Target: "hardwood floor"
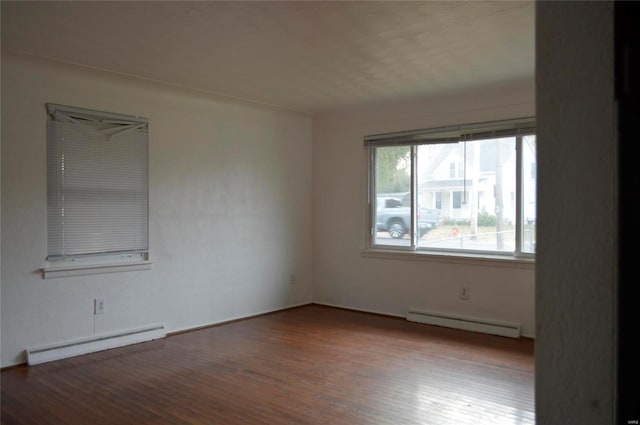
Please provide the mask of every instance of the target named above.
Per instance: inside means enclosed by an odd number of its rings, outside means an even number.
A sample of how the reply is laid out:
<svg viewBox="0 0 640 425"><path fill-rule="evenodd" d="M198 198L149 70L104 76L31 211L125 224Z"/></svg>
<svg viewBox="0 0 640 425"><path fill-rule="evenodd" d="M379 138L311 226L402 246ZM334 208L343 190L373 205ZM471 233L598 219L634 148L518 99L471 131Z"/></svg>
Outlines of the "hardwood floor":
<svg viewBox="0 0 640 425"><path fill-rule="evenodd" d="M4 370L1 377L1 421L3 425L26 424L136 425L193 424L253 425L308 424L354 425L363 424L438 424L534 424L534 368L533 341L478 334L413 323L400 319L315 305L310 305L169 337L164 339L29 367L21 366Z"/></svg>

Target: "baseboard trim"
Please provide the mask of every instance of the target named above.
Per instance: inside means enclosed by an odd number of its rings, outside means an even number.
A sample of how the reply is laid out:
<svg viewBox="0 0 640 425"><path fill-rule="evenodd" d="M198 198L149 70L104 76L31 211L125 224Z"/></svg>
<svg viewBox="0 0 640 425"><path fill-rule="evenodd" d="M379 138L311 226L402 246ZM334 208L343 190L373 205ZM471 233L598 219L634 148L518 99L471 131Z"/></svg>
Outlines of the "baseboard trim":
<svg viewBox="0 0 640 425"><path fill-rule="evenodd" d="M144 328L134 329L107 334L97 335L87 338L62 342L46 346L34 347L26 349L26 359L29 366L63 359L107 350L154 340L166 337L165 327L162 325L151 325Z"/></svg>
<svg viewBox="0 0 640 425"><path fill-rule="evenodd" d="M338 304L321 302L314 302L310 304L334 308L351 311L364 313L387 317L390 318L406 320L406 316L398 314L399 315L379 311L366 309L356 308ZM535 341L535 335L528 333L522 333L519 338L524 339L529 339Z"/></svg>
<svg viewBox="0 0 640 425"><path fill-rule="evenodd" d="M518 323L499 321L483 318L457 315L433 311L412 310L407 311L407 321L450 328L513 338L520 338L521 334L521 325Z"/></svg>
<svg viewBox="0 0 640 425"><path fill-rule="evenodd" d="M245 316L241 316L219 322L215 322L177 330L166 333L166 338L203 329L219 326L271 314L279 312L311 305L315 305L340 309L344 310L370 314L397 319L407 320L404 315L396 314L368 309L359 308L333 303L310 301L296 304L272 310L265 311ZM27 365L26 358L25 361L7 365L0 368L0 371L3 371ZM535 335L527 333L523 333L520 338L535 340Z"/></svg>
<svg viewBox="0 0 640 425"><path fill-rule="evenodd" d="M279 312L302 307L313 304L311 301L307 301L275 309L262 311L254 314L244 316L240 316L218 322L214 322L206 324L175 330L170 332L166 332L166 338L173 336L208 328L245 320ZM2 371L29 365L26 357L24 361L6 365L1 367L0 371Z"/></svg>

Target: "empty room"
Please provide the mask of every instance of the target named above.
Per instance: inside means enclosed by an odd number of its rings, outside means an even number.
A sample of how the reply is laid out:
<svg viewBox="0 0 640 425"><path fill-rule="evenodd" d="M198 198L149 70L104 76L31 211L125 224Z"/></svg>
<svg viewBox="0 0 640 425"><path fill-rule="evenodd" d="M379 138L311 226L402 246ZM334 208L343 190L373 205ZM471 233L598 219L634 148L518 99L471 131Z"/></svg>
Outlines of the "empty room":
<svg viewBox="0 0 640 425"><path fill-rule="evenodd" d="M615 424L616 353L615 348L615 203L609 203L615 182L613 4L608 2L456 1L1 1L1 358L1 424L530 424Z"/></svg>

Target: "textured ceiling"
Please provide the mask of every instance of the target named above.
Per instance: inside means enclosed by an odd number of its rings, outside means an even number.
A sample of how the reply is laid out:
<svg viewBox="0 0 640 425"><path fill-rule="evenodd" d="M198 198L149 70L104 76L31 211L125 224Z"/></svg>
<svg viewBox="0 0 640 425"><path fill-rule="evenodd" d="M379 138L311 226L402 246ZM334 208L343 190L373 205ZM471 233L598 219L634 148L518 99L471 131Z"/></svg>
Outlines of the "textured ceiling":
<svg viewBox="0 0 640 425"><path fill-rule="evenodd" d="M2 1L2 48L196 89L312 113L354 105L421 97L511 80L534 79L534 1L467 2L445 1L292 1L286 2L264 1L140 1L44 1Z"/></svg>

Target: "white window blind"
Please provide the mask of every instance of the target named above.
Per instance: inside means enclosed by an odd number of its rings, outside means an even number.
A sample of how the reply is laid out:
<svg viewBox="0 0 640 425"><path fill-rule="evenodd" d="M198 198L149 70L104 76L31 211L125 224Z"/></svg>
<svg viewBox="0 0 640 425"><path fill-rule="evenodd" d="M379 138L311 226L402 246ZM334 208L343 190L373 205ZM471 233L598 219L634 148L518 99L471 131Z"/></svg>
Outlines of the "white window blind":
<svg viewBox="0 0 640 425"><path fill-rule="evenodd" d="M59 259L71 256L127 252L145 252L149 250L148 233L148 120L144 118L82 109L53 104L46 104L49 115L48 133L48 259Z"/></svg>

